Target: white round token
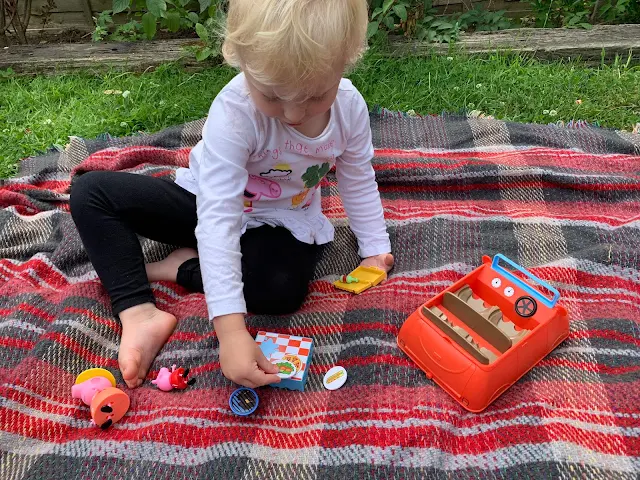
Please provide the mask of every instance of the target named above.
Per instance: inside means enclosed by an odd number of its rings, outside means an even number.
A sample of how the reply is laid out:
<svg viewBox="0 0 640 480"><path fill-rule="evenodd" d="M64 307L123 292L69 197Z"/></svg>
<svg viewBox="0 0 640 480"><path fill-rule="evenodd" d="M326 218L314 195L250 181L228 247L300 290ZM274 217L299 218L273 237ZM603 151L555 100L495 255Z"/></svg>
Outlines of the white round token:
<svg viewBox="0 0 640 480"><path fill-rule="evenodd" d="M328 371L325 375L323 380L323 384L326 389L331 390L336 390L343 386L347 379L347 371L343 367L339 366L335 366Z"/></svg>
<svg viewBox="0 0 640 480"><path fill-rule="evenodd" d="M294 364L287 360L278 360L273 362L279 369L279 373L276 374L282 379L287 379L292 377L296 374L297 370Z"/></svg>

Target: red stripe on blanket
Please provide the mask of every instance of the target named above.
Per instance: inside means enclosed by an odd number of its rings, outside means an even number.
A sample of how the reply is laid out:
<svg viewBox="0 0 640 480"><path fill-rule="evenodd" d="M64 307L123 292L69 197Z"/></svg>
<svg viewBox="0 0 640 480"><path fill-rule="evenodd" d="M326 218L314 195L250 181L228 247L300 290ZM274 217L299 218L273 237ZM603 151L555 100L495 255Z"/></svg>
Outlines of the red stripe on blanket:
<svg viewBox="0 0 640 480"><path fill-rule="evenodd" d="M103 170L116 171L123 171L130 170L145 165L149 165L187 167L189 162L189 153L192 148L182 148L173 150L148 146L133 146L116 149L109 149L103 150L91 155L72 171L72 176L89 171L99 171Z"/></svg>
<svg viewBox="0 0 640 480"><path fill-rule="evenodd" d="M550 167L571 169L582 171L632 174L636 179L640 168L640 159L636 156L615 154L602 156L570 150L537 148L525 148L511 149L506 148L496 151L480 151L476 150L432 151L385 149L375 149L375 156L388 158L401 161L395 161L375 164L374 167L377 171L429 168L451 169L491 163L497 165L537 167ZM410 162L416 158L439 159L447 160L444 162Z"/></svg>
<svg viewBox="0 0 640 480"><path fill-rule="evenodd" d="M317 442L318 446L326 448L351 447L356 440L359 444L378 447L403 445L438 449L455 455L476 455L519 444L525 436L529 444L545 443L551 441L566 441L600 453L624 455L619 449L619 443L623 443L633 452L640 447L640 438L604 433L575 427L565 422L545 420L541 425L510 425L490 430L486 433L461 435L437 425L395 425L384 428L384 420L379 426L361 427L356 426L332 428L331 423L318 429L303 429L285 434L279 433L274 429L256 429L252 421L239 421L212 425L208 427L194 426L182 423L163 423L163 443L170 445L204 448L217 444L248 441L254 444L280 448L284 439L291 448ZM7 431L11 433L30 434L30 438L39 438L42 432L52 432L41 440L63 444L72 441L104 436L103 432L92 426L81 428L60 427L58 423L50 420L31 417L20 412L9 412L3 407L0 411L0 418L10 419ZM112 441L142 441L157 432L158 425L139 427L132 431L120 426L109 430L108 438ZM408 432L414 433L407 439Z"/></svg>

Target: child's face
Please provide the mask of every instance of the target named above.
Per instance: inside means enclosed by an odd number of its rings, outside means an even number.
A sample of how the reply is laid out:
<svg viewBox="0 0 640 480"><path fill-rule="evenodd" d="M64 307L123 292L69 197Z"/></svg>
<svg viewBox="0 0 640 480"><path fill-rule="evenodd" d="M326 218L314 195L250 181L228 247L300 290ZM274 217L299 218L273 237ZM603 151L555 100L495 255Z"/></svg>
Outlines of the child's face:
<svg viewBox="0 0 640 480"><path fill-rule="evenodd" d="M301 127L315 118L327 113L335 100L342 76L340 68L335 70L333 75L326 79L321 81L314 87L311 95L306 95L290 100L283 100L280 95L290 97L284 89L266 86L261 84L246 74L247 84L253 100L257 108L264 114L269 117L277 118L284 123L294 127Z"/></svg>

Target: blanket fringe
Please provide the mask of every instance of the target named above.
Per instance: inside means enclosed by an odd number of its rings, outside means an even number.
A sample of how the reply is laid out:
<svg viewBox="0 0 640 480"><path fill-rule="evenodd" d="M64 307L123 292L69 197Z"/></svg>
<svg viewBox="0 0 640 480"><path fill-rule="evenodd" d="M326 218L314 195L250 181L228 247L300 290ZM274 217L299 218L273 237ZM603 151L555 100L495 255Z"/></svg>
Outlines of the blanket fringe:
<svg viewBox="0 0 640 480"><path fill-rule="evenodd" d="M411 117L422 118L426 116L453 119L457 118L461 119L472 118L476 118L488 120L497 120L492 116L478 110L474 110L462 109L457 112L450 112L444 111L439 114L432 114L424 115L417 113L412 109L405 111L395 111L376 105L370 110L373 114L383 117L387 116L396 117ZM565 122L561 120L547 124L547 125L555 127L572 129L585 128L589 128L596 129L601 128L606 129L606 127L602 127L598 121L576 120L572 120ZM66 148L55 143L44 152L38 152L38 155L57 152L61 152ZM117 138L106 132L97 136L95 140L109 140ZM636 134L640 134L640 123L636 123L632 128L631 133ZM130 136L142 136L146 134L145 132L135 132ZM610 129L613 130L627 132L625 129Z"/></svg>
<svg viewBox="0 0 640 480"><path fill-rule="evenodd" d="M439 114L420 115L413 110L401 111L390 110L375 104L371 111L374 114L383 117L387 116L396 117L412 117L421 118L426 116L439 117L450 119L460 118L461 119L475 118L489 120L496 120L494 116L485 113L479 110L474 110L462 109L456 112L450 112L444 111ZM546 124L547 126L571 129L587 128L598 129L612 130L624 132L628 132L628 130L602 127L599 121L578 120L574 119L569 121L564 121L560 120ZM632 128L631 133L636 134L640 134L640 123L638 123Z"/></svg>

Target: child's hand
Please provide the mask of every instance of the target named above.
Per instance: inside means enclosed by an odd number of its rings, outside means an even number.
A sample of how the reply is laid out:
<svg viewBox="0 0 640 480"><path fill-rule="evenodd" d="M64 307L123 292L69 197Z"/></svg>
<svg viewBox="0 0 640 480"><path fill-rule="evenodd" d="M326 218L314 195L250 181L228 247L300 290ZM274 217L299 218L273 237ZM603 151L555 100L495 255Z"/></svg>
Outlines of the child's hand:
<svg viewBox="0 0 640 480"><path fill-rule="evenodd" d="M363 266L375 267L388 273L393 267L394 263L394 259L393 254L387 253L379 255L370 257L363 260L360 265Z"/></svg>
<svg viewBox="0 0 640 480"><path fill-rule="evenodd" d="M220 349L219 357L222 373L230 380L245 387L254 388L265 385L280 382L280 378L276 375L278 368L267 360L253 338L249 333L244 325L244 318L240 315L231 315L215 319L214 324L219 341Z"/></svg>

